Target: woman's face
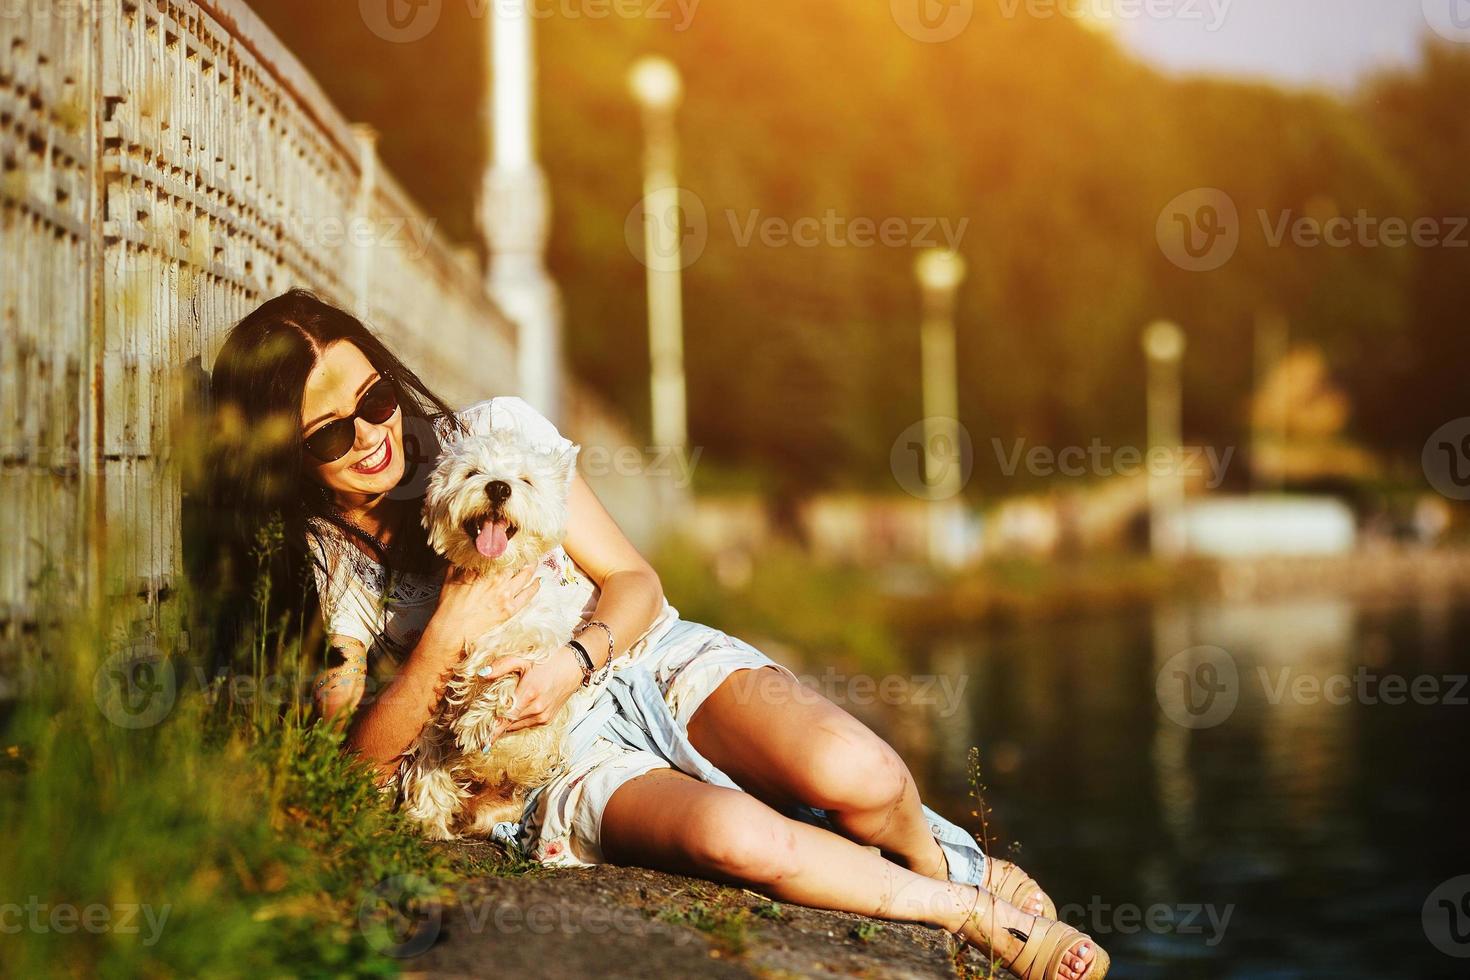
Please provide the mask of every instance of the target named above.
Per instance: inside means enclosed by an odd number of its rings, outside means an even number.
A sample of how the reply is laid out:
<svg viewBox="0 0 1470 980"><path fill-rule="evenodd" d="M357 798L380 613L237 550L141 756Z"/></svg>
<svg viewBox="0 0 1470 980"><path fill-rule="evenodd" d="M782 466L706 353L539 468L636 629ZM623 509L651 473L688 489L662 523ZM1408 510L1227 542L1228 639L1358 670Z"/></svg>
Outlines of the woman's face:
<svg viewBox="0 0 1470 980"><path fill-rule="evenodd" d="M304 449L304 463L317 481L333 492L341 503L348 504L389 492L401 481L405 468L402 444L402 412L400 408L382 424L373 424L362 418L355 419L355 441L351 449L339 459L324 463ZM338 341L326 346L307 380L302 403L302 437L307 438L335 420L351 417L357 410L359 399L381 376L358 347L349 341Z"/></svg>

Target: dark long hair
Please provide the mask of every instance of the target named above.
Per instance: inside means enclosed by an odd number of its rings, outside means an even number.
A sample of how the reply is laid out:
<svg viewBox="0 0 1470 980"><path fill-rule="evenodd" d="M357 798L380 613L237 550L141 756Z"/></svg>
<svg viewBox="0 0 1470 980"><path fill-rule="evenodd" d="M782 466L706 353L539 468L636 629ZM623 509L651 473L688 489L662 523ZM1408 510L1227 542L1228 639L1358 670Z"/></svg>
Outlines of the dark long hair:
<svg viewBox="0 0 1470 980"><path fill-rule="evenodd" d="M216 359L211 382L213 426L210 438L211 503L217 519L229 520L236 535L247 542L264 524L279 519L287 546L298 558L307 553L307 534L313 518L331 525L366 544L386 568L393 569L404 534L388 549L344 518L328 489L312 479L305 462L300 420L306 381L326 346L346 340L358 348L376 370L396 387L406 432L414 419L426 423L433 415L454 418L450 408L356 317L301 289L294 289L262 304L231 329ZM433 438L433 425L415 426ZM433 458L439 446L423 446Z"/></svg>

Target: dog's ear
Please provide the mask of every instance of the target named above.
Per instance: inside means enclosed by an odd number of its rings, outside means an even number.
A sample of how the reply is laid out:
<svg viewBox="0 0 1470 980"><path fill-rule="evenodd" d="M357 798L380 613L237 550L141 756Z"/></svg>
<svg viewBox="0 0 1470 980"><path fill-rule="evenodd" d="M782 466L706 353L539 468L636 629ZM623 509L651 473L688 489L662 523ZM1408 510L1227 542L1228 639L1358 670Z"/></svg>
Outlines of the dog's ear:
<svg viewBox="0 0 1470 980"><path fill-rule="evenodd" d="M563 491L568 490L576 473L576 462L580 452L580 445L573 444L556 456L553 468L561 483Z"/></svg>

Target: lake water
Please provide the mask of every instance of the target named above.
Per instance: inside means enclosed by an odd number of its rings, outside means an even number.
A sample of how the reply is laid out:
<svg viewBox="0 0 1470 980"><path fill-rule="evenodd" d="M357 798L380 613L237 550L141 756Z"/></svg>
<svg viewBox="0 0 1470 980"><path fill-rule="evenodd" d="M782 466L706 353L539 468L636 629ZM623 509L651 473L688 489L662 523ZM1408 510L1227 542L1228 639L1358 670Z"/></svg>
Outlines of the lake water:
<svg viewBox="0 0 1470 980"><path fill-rule="evenodd" d="M1446 881L1469 873L1470 689L1470 609L1439 604L1379 611L1335 599L1265 605L1197 605L1160 608L1151 613L1010 628L926 642L927 671L964 678L966 688L889 731L914 764L928 797L953 817L970 813L965 757L977 745L993 853L1011 854L1047 886L1069 922L1094 934L1113 954L1117 978L1469 977L1470 957L1470 879L1441 888Z"/></svg>

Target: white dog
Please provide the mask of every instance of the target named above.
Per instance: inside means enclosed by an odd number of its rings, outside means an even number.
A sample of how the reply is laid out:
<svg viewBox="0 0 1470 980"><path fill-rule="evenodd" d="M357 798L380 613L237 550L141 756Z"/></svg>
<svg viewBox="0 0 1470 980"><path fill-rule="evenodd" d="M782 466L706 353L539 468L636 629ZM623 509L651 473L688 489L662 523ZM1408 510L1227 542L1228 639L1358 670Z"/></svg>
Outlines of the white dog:
<svg viewBox="0 0 1470 980"><path fill-rule="evenodd" d="M568 515L567 501L578 449L556 452L530 448L515 429L497 429L489 435L468 435L447 446L430 478L422 517L430 545L453 565L477 572L541 564L542 585L534 599L512 619L470 646L469 654L451 681L441 706L409 752L399 777L407 813L421 823L427 835L436 839L486 835L498 821L518 819L528 790L546 781L563 761L565 736L578 698L573 696L550 724L491 738L512 707L518 674L487 681L478 673L502 657L514 656L538 663L562 648L583 616L593 589L561 548Z"/></svg>

